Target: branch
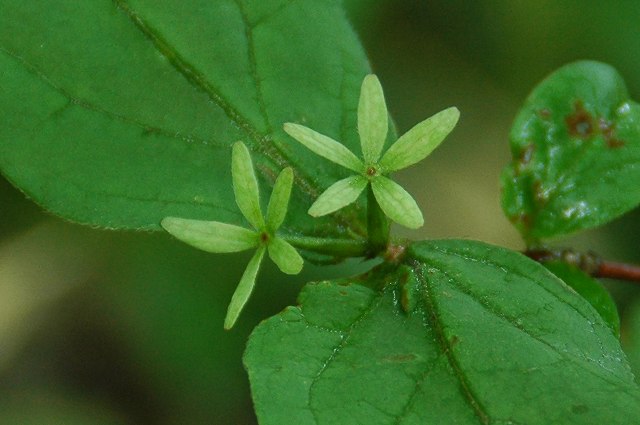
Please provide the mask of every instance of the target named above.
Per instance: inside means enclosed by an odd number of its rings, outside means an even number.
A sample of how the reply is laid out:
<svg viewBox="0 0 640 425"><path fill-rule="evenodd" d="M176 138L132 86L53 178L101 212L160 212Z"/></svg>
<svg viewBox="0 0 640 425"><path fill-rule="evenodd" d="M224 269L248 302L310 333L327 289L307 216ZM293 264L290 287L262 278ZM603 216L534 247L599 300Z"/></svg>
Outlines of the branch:
<svg viewBox="0 0 640 425"><path fill-rule="evenodd" d="M592 252L584 253L580 253L570 250L560 250L534 249L532 250L527 250L523 253L538 262L561 261L576 266L586 273L593 277L624 280L640 284L640 266L635 265L604 260L596 254Z"/></svg>

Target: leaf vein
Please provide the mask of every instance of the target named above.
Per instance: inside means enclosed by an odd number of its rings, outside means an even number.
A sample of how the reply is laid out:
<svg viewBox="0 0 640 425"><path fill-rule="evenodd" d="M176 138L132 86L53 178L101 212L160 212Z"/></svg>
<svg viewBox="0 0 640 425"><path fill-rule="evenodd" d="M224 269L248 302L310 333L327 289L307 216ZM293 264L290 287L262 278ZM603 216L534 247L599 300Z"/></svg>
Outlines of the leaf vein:
<svg viewBox="0 0 640 425"><path fill-rule="evenodd" d="M418 265L412 265L414 271L420 285L425 305L428 318L434 330L441 351L446 357L459 383L460 387L465 399L482 425L488 425L490 422L489 416L477 397L472 390L470 384L453 352L452 345L444 333L444 328L439 316L439 312L437 303L431 292L428 282L423 273L423 268Z"/></svg>
<svg viewBox="0 0 640 425"><path fill-rule="evenodd" d="M263 117L265 128L266 126L268 134L273 134L273 128L271 124L264 99L261 83L257 70L257 62L255 50L255 45L253 35L253 28L249 21L247 13L241 0L234 0L239 10L244 28L247 45L250 74L256 90L257 100L261 116Z"/></svg>
<svg viewBox="0 0 640 425"><path fill-rule="evenodd" d="M429 266L434 268L451 280L457 283L456 287L462 293L470 298L474 302L480 306L486 311L497 318L507 323L537 342L551 349L560 359L567 360L572 363L583 364L581 368L596 377L612 385L617 385L617 382L610 380L605 376L599 374L594 370L584 367L583 359L579 357L562 352L560 349L542 338L534 334L518 323L516 319L508 315L492 304L484 300L479 299L477 295L470 291L468 282L463 282L458 275L456 278L445 270L446 265L439 265L431 261Z"/></svg>
<svg viewBox="0 0 640 425"><path fill-rule="evenodd" d="M316 422L319 423L316 411L311 405L312 391L324 373L335 360L338 355L343 350L351 336L357 324L364 320L368 315L380 305L383 300L383 294L381 291L377 296L373 297L359 316L355 318L349 326L343 333L339 344L335 346L331 353L324 362L320 369L310 383L308 393L308 406ZM307 321L303 313L302 317Z"/></svg>
<svg viewBox="0 0 640 425"><path fill-rule="evenodd" d="M173 131L150 125L143 122L100 107L86 100L74 96L66 90L57 84L35 66L13 52L5 48L0 46L0 51L15 61L22 66L31 74L43 82L56 92L68 100L68 104L57 110L52 112L51 116L59 116L72 106L77 106L83 109L101 114L109 118L139 127L146 134L160 134L169 138L184 141L190 143L196 142L203 145L208 145L221 148L226 147L222 142L212 139L208 140L197 137L193 135L183 135L178 131Z"/></svg>
<svg viewBox="0 0 640 425"><path fill-rule="evenodd" d="M112 0L118 9L123 11L132 23L153 45L158 52L165 57L174 68L178 72L193 86L203 92L249 137L249 144L252 149L261 153L274 164L283 169L289 166L296 168L296 177L295 181L306 196L316 198L321 192L316 181L308 175L305 171L295 167L277 145L273 143L271 135L260 133L221 93L204 75L191 64L163 38L161 34L156 30L137 12L132 9L125 0ZM362 235L364 231L359 225L358 221L355 217L355 212L349 213L339 211L334 214L336 221L358 235Z"/></svg>

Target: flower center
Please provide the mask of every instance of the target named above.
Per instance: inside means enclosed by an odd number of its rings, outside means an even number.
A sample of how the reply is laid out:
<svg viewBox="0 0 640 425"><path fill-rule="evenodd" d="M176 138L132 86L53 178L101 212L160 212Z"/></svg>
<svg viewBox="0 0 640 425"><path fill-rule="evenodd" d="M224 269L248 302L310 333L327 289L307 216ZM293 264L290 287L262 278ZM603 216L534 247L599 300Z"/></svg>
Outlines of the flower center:
<svg viewBox="0 0 640 425"><path fill-rule="evenodd" d="M260 240L262 243L266 243L269 242L270 238L270 235L266 232L261 232L259 238L260 236Z"/></svg>
<svg viewBox="0 0 640 425"><path fill-rule="evenodd" d="M375 166L369 166L366 171L366 175L369 177L372 177L377 175L378 171Z"/></svg>

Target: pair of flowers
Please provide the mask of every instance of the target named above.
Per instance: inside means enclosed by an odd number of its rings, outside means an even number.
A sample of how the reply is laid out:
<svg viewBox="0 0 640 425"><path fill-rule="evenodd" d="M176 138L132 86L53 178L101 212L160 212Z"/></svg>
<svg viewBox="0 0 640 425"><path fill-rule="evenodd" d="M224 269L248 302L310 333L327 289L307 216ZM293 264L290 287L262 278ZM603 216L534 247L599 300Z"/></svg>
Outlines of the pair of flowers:
<svg viewBox="0 0 640 425"><path fill-rule="evenodd" d="M388 114L381 85L375 75L369 75L363 80L358 108L358 123L363 159L359 158L339 142L301 125L290 123L284 124L284 130L292 137L317 154L356 173L331 185L311 206L308 213L313 216L323 216L353 203L370 184L376 202L387 217L408 228L417 228L423 225L423 216L414 199L399 185L386 176L391 173L410 166L422 160L440 144L457 123L460 112L454 107L442 111L415 126L401 137L382 155L382 151L388 134ZM233 145L232 160L232 176L234 193L238 207L253 229L249 229L220 222L168 217L161 222L165 230L182 241L205 251L217 253L237 252L253 248L258 248L245 270L228 308L224 326L227 330L233 326L253 289L258 271L266 252L283 273L296 274L302 270L303 260L294 247L276 233L285 220L293 182L293 169L286 167L276 179L265 217L260 206L258 185L249 151L241 141Z"/></svg>

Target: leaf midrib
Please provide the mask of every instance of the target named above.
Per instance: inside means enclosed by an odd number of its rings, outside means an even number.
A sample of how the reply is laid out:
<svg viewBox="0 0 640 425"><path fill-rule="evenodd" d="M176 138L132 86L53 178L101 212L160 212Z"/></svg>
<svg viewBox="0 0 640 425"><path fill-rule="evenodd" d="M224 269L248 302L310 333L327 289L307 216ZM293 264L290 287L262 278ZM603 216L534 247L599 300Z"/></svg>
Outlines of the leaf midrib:
<svg viewBox="0 0 640 425"><path fill-rule="evenodd" d="M158 33L144 19L141 15L130 7L125 0L112 0L117 8L123 11L136 28L142 32L150 41L153 45L192 86L203 91L225 114L245 132L250 139L250 145L252 149L259 152L282 169L290 166L296 169L296 182L305 195L312 199L320 195L321 190L312 178L302 170L294 166L278 146L272 143L269 136L260 133L220 92L215 86L211 83ZM361 236L364 231L358 224L355 214L342 210L334 213L335 220ZM249 60L253 73L252 77L256 86L262 116L268 128L271 128L255 71L257 66L251 45L249 45ZM245 32L250 32L247 18L238 0L234 0L238 6L245 26ZM251 44L252 38L246 41Z"/></svg>
<svg viewBox="0 0 640 425"><path fill-rule="evenodd" d="M489 425L490 419L485 409L481 404L478 398L473 392L466 376L454 354L452 345L446 337L439 313L438 306L433 296L428 282L424 275L424 266L417 264L412 264L411 267L415 276L418 281L421 295L424 303L426 316L431 324L434 333L441 352L446 356L448 362L452 369L467 402L473 411L475 415L483 425Z"/></svg>

